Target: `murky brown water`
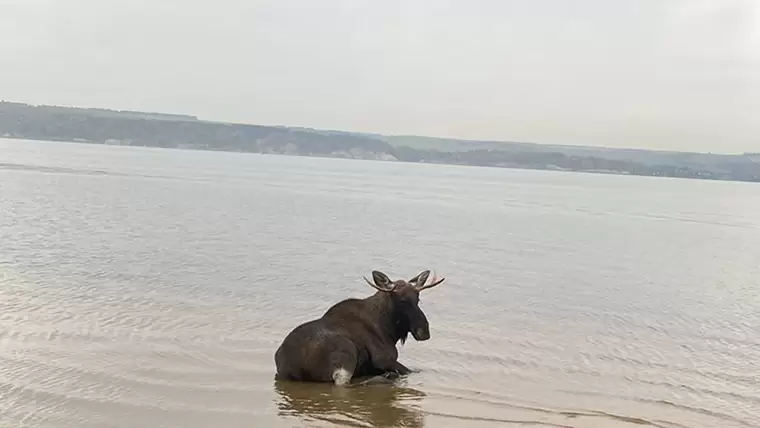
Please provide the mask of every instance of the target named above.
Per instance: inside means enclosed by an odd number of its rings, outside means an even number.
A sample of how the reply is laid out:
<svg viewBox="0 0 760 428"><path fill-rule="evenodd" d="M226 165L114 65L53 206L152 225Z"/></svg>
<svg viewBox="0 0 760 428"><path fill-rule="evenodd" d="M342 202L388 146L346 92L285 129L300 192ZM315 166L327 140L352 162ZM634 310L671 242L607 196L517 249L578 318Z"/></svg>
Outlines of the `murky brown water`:
<svg viewBox="0 0 760 428"><path fill-rule="evenodd" d="M298 427L302 426L463 427L530 426L567 427L758 427L760 419L760 186L748 184L694 181L146 149L0 140L0 427ZM327 386L274 382L273 352L290 329L345 297L365 297L373 292L360 278L376 268L407 278L428 267L448 277L447 282L423 295L422 305L431 323L432 340L419 344L411 340L400 350L401 361L418 371L394 386L339 390Z"/></svg>

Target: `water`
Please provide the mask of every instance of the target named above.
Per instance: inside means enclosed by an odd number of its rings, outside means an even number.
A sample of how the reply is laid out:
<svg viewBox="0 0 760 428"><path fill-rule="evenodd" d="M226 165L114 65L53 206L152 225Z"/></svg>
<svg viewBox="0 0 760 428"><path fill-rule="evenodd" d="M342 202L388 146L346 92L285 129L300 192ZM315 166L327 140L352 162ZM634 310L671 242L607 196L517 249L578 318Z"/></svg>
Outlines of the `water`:
<svg viewBox="0 0 760 428"><path fill-rule="evenodd" d="M270 427L331 426L480 427L513 426L584 427L760 427L760 189L752 184L543 172L0 140L0 427ZM365 297L373 292L360 278L376 268L406 279L427 268L449 278L440 286L423 293L422 306L430 320L432 339L421 344L410 340L400 351L401 362L418 371L396 385L342 391L321 385L275 383L273 352L290 329L346 297Z"/></svg>

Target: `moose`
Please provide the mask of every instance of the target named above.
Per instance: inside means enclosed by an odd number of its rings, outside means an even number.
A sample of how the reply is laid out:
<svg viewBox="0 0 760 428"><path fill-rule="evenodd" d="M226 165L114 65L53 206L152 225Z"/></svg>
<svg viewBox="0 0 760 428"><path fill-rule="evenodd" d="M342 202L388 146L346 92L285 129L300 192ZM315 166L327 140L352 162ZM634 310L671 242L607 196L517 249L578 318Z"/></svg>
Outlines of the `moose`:
<svg viewBox="0 0 760 428"><path fill-rule="evenodd" d="M397 343L406 341L410 332L416 341L427 341L430 337L428 320L419 306L420 291L437 286L446 279L435 276L428 282L430 271L426 270L409 280L392 280L382 272L375 270L372 274L373 281L363 277L366 282L377 290L372 296L363 299L351 298L339 302L328 309L321 318L306 322L294 328L285 338L275 353L275 360L277 372L276 379L283 380L317 382L332 382L339 387L361 378L382 376L392 378L408 374L412 371L398 361Z"/></svg>

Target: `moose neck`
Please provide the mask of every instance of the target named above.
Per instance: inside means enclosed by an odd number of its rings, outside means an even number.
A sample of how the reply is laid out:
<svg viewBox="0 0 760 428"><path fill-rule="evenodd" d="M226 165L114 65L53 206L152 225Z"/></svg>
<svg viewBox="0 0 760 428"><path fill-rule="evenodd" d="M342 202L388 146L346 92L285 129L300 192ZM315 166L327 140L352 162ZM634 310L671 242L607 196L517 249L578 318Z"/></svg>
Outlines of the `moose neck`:
<svg viewBox="0 0 760 428"><path fill-rule="evenodd" d="M399 312L391 295L385 292L378 292L366 299L370 304L371 310L368 316L372 318L372 322L380 329L384 337L388 338L394 345L400 340L403 344L406 340L410 330L408 320Z"/></svg>

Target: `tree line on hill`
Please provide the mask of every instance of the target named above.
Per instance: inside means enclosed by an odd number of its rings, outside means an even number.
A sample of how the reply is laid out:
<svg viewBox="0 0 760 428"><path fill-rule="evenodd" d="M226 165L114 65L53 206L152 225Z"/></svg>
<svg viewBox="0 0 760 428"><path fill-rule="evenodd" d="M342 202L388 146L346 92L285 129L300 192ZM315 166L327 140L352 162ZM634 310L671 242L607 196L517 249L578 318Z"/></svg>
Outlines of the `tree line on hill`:
<svg viewBox="0 0 760 428"><path fill-rule="evenodd" d="M715 157L716 161L697 163L680 162L678 157L671 156L667 162L649 161L645 158L627 159L611 155L603 149L585 149L582 155L551 147L536 145L534 149L523 144L501 145L491 143L487 146L474 144L471 149L449 151L426 147L392 144L381 136L309 129L202 121L193 116L174 115L98 109L85 109L0 102L0 137L24 139L154 147L332 157L533 169L575 171L653 176L748 181L760 182L760 164L751 156Z"/></svg>

